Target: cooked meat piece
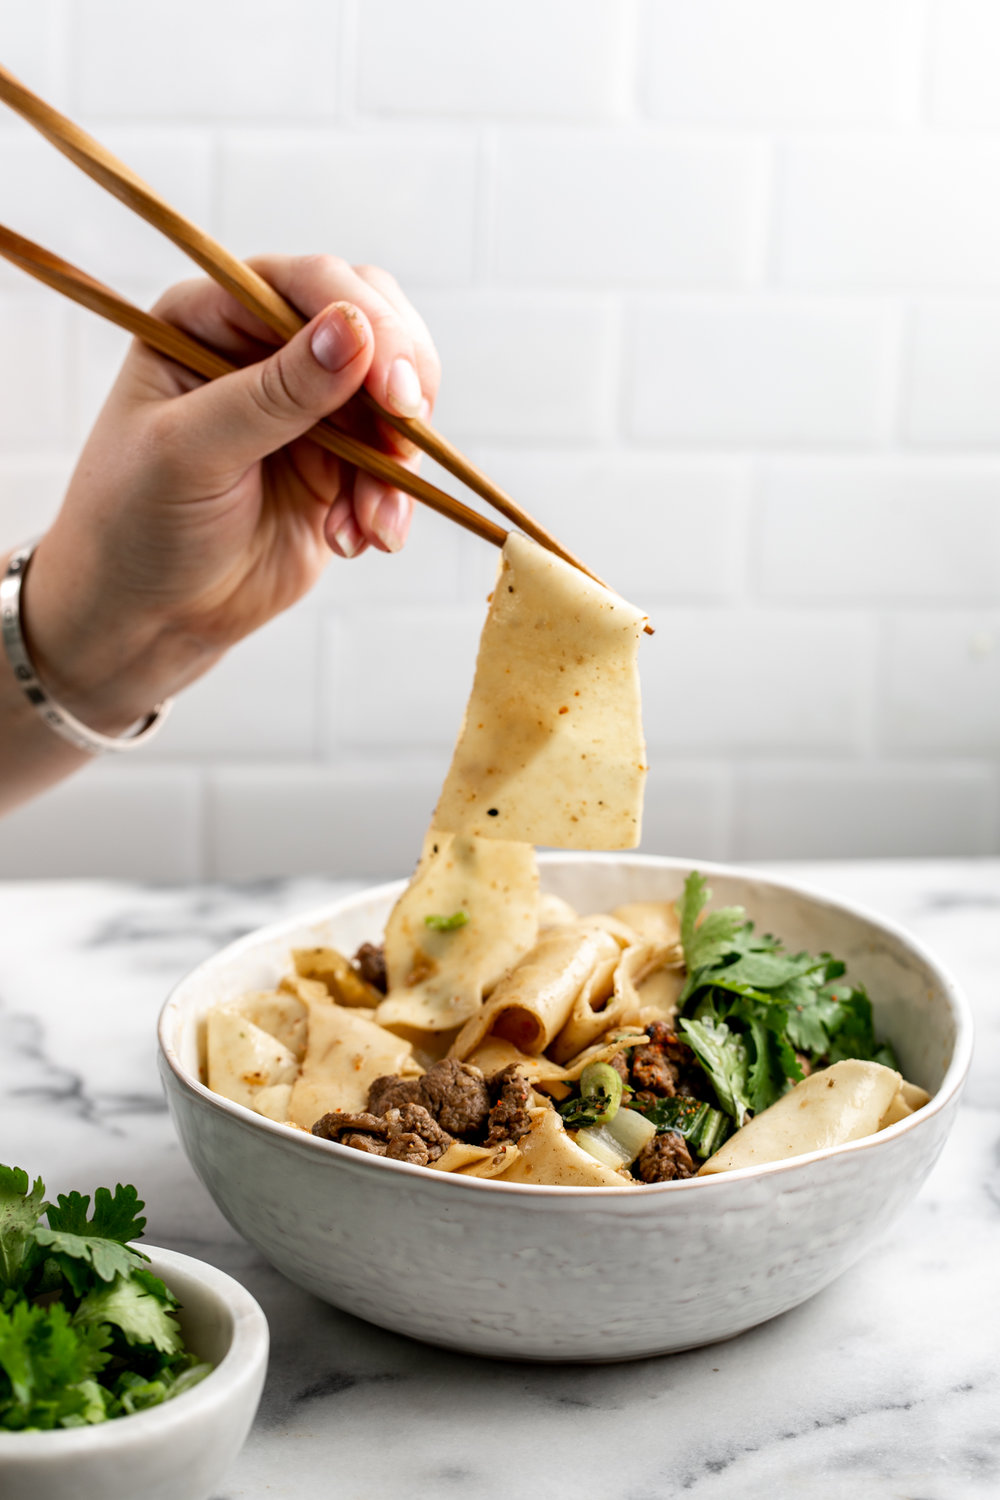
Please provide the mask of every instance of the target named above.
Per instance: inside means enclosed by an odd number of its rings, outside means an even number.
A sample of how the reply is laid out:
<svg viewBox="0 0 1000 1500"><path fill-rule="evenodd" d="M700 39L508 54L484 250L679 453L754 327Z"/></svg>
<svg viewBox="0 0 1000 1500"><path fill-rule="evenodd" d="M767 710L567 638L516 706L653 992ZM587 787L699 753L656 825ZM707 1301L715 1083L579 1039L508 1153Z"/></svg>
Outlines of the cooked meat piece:
<svg viewBox="0 0 1000 1500"><path fill-rule="evenodd" d="M403 1132L389 1139L385 1149L385 1154L388 1158L402 1161L425 1167L431 1159L430 1149L420 1136L411 1132Z"/></svg>
<svg viewBox="0 0 1000 1500"><path fill-rule="evenodd" d="M452 1144L453 1137L441 1127L427 1109L417 1103L407 1103L398 1108L388 1108L383 1118L388 1134L387 1155L400 1159L415 1160L413 1156L405 1153L414 1148L399 1143L419 1140L424 1146L424 1159L418 1163L422 1165L435 1160Z"/></svg>
<svg viewBox="0 0 1000 1500"><path fill-rule="evenodd" d="M637 1094L663 1098L678 1095L710 1100L712 1096L707 1080L697 1063L692 1049L665 1022L655 1021L646 1026L649 1042L634 1049L630 1055L631 1083Z"/></svg>
<svg viewBox="0 0 1000 1500"><path fill-rule="evenodd" d="M424 1100L421 1091L422 1078L407 1078L397 1075L384 1075L375 1079L369 1089L367 1107L370 1114L381 1116L389 1109L402 1107L407 1104L423 1104Z"/></svg>
<svg viewBox="0 0 1000 1500"><path fill-rule="evenodd" d="M697 1169L683 1137L677 1131L668 1131L654 1137L643 1149L631 1167L632 1174L646 1184L687 1178L695 1175Z"/></svg>
<svg viewBox="0 0 1000 1500"><path fill-rule="evenodd" d="M408 1102L397 1108L389 1108L381 1118L373 1112L354 1113L330 1111L312 1126L312 1134L373 1154L415 1162L420 1165L436 1160L453 1140L437 1123L428 1111L419 1104Z"/></svg>
<svg viewBox="0 0 1000 1500"><path fill-rule="evenodd" d="M518 1070L515 1063L490 1077L486 1082L492 1106L489 1111L486 1146L491 1147L508 1141L515 1142L530 1130L531 1124L528 1112L532 1099L531 1085Z"/></svg>
<svg viewBox="0 0 1000 1500"><path fill-rule="evenodd" d="M423 1106L449 1135L465 1139L478 1138L486 1124L490 1106L490 1099L482 1073L478 1068L446 1057L433 1064L423 1076L413 1079L390 1074L376 1079L369 1088L368 1109L372 1114L384 1114L387 1110L412 1105Z"/></svg>
<svg viewBox="0 0 1000 1500"><path fill-rule="evenodd" d="M352 960L354 966L365 981L383 994L387 993L388 984L384 949L384 945L376 945L366 942L359 947Z"/></svg>
<svg viewBox="0 0 1000 1500"><path fill-rule="evenodd" d="M341 1144L372 1154L384 1156L389 1154L387 1143L375 1136L349 1131L337 1138Z"/></svg>
<svg viewBox="0 0 1000 1500"><path fill-rule="evenodd" d="M433 1064L419 1081L420 1089L417 1100L428 1109L443 1129L452 1135L467 1139L478 1135L486 1124L490 1109L490 1098L482 1072L474 1066L448 1057Z"/></svg>
<svg viewBox="0 0 1000 1500"><path fill-rule="evenodd" d="M630 1082L629 1061L626 1052L620 1051L608 1059L609 1065L614 1068L622 1079L623 1083L627 1084Z"/></svg>
<svg viewBox="0 0 1000 1500"><path fill-rule="evenodd" d="M345 1132L360 1131L381 1136L386 1133L384 1121L373 1112L353 1112L333 1111L326 1114L313 1124L311 1133L322 1139L342 1141Z"/></svg>

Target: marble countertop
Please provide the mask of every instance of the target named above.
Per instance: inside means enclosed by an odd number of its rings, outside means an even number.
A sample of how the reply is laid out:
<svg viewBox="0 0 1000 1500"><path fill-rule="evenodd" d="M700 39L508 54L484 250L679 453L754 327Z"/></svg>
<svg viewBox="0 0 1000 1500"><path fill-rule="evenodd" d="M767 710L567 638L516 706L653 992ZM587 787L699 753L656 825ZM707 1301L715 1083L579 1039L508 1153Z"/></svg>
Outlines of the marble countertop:
<svg viewBox="0 0 1000 1500"><path fill-rule="evenodd" d="M154 1020L168 988L195 963L242 932L352 888L343 882L298 881L175 889L101 882L0 883L0 1159L43 1176L51 1193L131 1180L147 1200L149 1241L202 1257L243 1280L268 1313L274 1346L263 1403L248 1444L216 1500L505 1500L513 1493L626 1500L755 1500L773 1496L807 1500L987 1500L1000 1487L1000 861L908 862L771 866L868 905L904 923L936 951L968 991L978 1023L976 1056L956 1131L919 1198L862 1262L808 1304L734 1340L694 1352L618 1366L533 1366L456 1356L397 1337L326 1306L283 1280L225 1222L190 1169L173 1135L154 1068Z"/></svg>

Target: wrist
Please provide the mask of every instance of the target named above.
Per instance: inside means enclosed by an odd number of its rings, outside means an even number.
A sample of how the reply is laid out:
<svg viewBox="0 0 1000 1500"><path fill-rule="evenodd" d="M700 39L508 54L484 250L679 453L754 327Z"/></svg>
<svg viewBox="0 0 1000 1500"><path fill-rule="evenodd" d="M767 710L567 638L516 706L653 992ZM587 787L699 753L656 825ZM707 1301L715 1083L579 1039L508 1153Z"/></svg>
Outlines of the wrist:
<svg viewBox="0 0 1000 1500"><path fill-rule="evenodd" d="M44 539L33 556L22 585L21 620L25 644L41 684L58 704L89 728L105 735L120 736L209 666L215 655L147 610L127 608L110 580L104 586L87 577L86 568L64 569Z"/></svg>

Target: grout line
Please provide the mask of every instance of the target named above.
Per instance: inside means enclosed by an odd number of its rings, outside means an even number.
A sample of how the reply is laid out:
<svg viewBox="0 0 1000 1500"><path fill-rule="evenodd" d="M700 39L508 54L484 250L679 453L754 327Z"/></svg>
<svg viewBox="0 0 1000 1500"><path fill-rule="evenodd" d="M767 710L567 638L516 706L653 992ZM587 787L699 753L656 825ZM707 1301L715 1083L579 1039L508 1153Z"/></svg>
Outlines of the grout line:
<svg viewBox="0 0 1000 1500"><path fill-rule="evenodd" d="M496 252L496 235L499 191L497 158L499 147L498 132L494 129L488 128L480 131L475 139L476 155L476 170L473 245L473 284L476 288L493 286L497 281Z"/></svg>

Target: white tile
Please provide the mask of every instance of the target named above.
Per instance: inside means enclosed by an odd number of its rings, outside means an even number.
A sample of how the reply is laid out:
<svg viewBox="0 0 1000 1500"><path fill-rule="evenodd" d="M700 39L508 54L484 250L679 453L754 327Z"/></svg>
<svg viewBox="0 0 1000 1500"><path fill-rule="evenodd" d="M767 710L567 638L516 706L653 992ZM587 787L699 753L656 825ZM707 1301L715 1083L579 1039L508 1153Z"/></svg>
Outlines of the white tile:
<svg viewBox="0 0 1000 1500"><path fill-rule="evenodd" d="M646 783L641 852L656 855L688 856L698 859L724 859L728 857L728 772L720 765L695 765L665 762L662 758L651 769Z"/></svg>
<svg viewBox="0 0 1000 1500"><path fill-rule="evenodd" d="M221 148L221 239L241 254L275 251L294 253L331 252L355 263L382 264L396 276L432 284L452 284L470 280L473 267L476 203L475 142L442 133L400 128L394 131L337 133L287 130L227 132Z"/></svg>
<svg viewBox="0 0 1000 1500"><path fill-rule="evenodd" d="M896 601L919 603L1000 602L1000 466L967 461L878 457L862 459L793 459L768 462L762 475L751 572L763 596L774 600L884 604Z"/></svg>
<svg viewBox="0 0 1000 1500"><path fill-rule="evenodd" d="M452 439L562 441L605 436L611 425L615 379L613 363L616 327L612 307L592 299L482 291L448 296L433 292L418 300L441 357L444 374L434 423Z"/></svg>
<svg viewBox="0 0 1000 1500"><path fill-rule="evenodd" d="M644 107L653 117L672 121L789 123L795 125L891 121L908 112L918 92L922 7L911 0L787 0L703 0L643 0L640 41Z"/></svg>
<svg viewBox="0 0 1000 1500"><path fill-rule="evenodd" d="M749 479L747 463L737 459L691 458L633 452L573 451L567 453L488 448L477 450L477 461L512 497L621 594L647 609L658 603L723 601L737 589L742 567L742 512ZM479 583L484 593L491 587L494 559L483 554Z"/></svg>
<svg viewBox="0 0 1000 1500"><path fill-rule="evenodd" d="M194 769L131 764L126 765L103 763L86 768L37 799L4 817L0 834L0 875L4 878L49 877L99 877L129 879L190 880L200 876L201 808L200 774Z"/></svg>
<svg viewBox="0 0 1000 1500"><path fill-rule="evenodd" d="M495 269L501 280L532 284L648 285L709 287L745 285L753 271L759 203L765 189L764 161L753 143L738 141L670 141L643 134L578 130L551 135L517 133L500 137L495 161Z"/></svg>
<svg viewBox="0 0 1000 1500"><path fill-rule="evenodd" d="M65 108L62 88L61 41L64 31L64 12L58 0L32 0L32 4L8 7L3 18L3 65L18 79L53 103Z"/></svg>
<svg viewBox="0 0 1000 1500"><path fill-rule="evenodd" d="M1000 401L996 400L1000 384L1000 303L937 302L920 305L914 314L909 371L903 417L904 434L912 443L986 449L1000 444Z"/></svg>
<svg viewBox="0 0 1000 1500"><path fill-rule="evenodd" d="M934 23L929 50L931 114L935 123L953 127L994 127L1000 123L1000 96L997 89L996 61L1000 44L1000 12L994 0L948 0L934 7Z"/></svg>
<svg viewBox="0 0 1000 1500"><path fill-rule="evenodd" d="M361 610L327 623L325 712L327 748L336 749L408 752L412 749L440 749L440 777L443 782L450 752L456 740L473 679L479 635L486 611L485 600L480 608L386 609L376 614Z"/></svg>
<svg viewBox="0 0 1000 1500"><path fill-rule="evenodd" d="M703 753L713 756L793 750L835 753L859 748L863 740L874 644L868 622L850 613L780 611L659 609L655 637L645 640L640 655L644 721L653 766L658 752Z"/></svg>
<svg viewBox="0 0 1000 1500"><path fill-rule="evenodd" d="M440 768L376 763L364 766L328 767L292 763L273 767L218 767L210 777L208 795L209 870L217 878L240 879L317 873L353 877L405 876L413 870L441 786Z"/></svg>
<svg viewBox="0 0 1000 1500"><path fill-rule="evenodd" d="M61 457L0 458L0 551L14 543L26 541L46 530L59 509L73 465L73 455L67 454Z"/></svg>
<svg viewBox="0 0 1000 1500"><path fill-rule="evenodd" d="M882 714L885 741L891 749L980 753L1000 758L1000 610L980 613L943 611L921 614L909 613L891 617L887 623L885 686Z"/></svg>
<svg viewBox="0 0 1000 1500"><path fill-rule="evenodd" d="M211 760L282 758L300 760L316 753L323 683L319 667L319 621L315 613L300 606L276 618L231 649L210 672L179 694L163 729L149 748L150 755L162 758L178 756Z"/></svg>
<svg viewBox="0 0 1000 1500"><path fill-rule="evenodd" d="M844 288L966 288L1000 285L1000 201L992 189L1000 172L1000 143L959 137L937 138L926 136L915 140L880 138L796 144L785 149L779 159L779 205L776 238L777 276L790 284Z"/></svg>
<svg viewBox="0 0 1000 1500"><path fill-rule="evenodd" d="M0 175L4 184L4 222L111 286L140 276L160 285L197 273L191 261L164 237L90 179L33 131L20 127L0 133ZM212 205L210 138L206 132L174 127L93 127L86 118L79 122L186 216L208 229ZM1 262L0 282L24 286L23 273Z"/></svg>
<svg viewBox="0 0 1000 1500"><path fill-rule="evenodd" d="M632 38L630 7L610 0L506 0L502 7L470 5L467 0L424 0L418 7L405 0L363 0L358 17L358 101L361 109L375 112L557 120L614 117L631 94Z"/></svg>
<svg viewBox="0 0 1000 1500"><path fill-rule="evenodd" d="M639 439L691 444L858 445L873 442L883 428L888 379L889 325L880 307L858 303L692 298L640 304L631 309L626 382L626 409L630 433Z"/></svg>
<svg viewBox="0 0 1000 1500"><path fill-rule="evenodd" d="M47 452L69 440L69 384L66 373L68 360L65 315L54 294L44 298L32 292L18 296L5 290L0 293L0 348L4 352L0 368L0 452L23 455L36 447Z"/></svg>
<svg viewBox="0 0 1000 1500"><path fill-rule="evenodd" d="M120 0L74 0L76 43L74 61L75 87L79 109L103 117L204 119L331 116L339 104L338 88L343 0L283 0L279 15L270 0L241 0L237 13L229 5L195 0L171 0L170 6L123 5Z"/></svg>
<svg viewBox="0 0 1000 1500"><path fill-rule="evenodd" d="M930 768L901 764L807 767L793 765L753 768L737 775L733 798L735 853L739 859L910 857L989 854L997 852L997 790L995 773L985 766L943 765Z"/></svg>

